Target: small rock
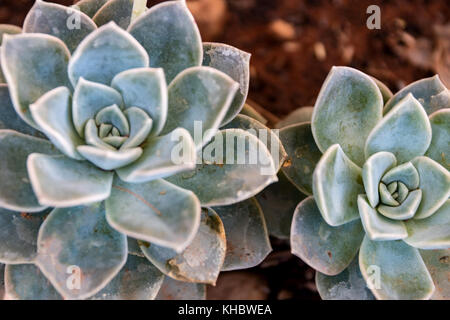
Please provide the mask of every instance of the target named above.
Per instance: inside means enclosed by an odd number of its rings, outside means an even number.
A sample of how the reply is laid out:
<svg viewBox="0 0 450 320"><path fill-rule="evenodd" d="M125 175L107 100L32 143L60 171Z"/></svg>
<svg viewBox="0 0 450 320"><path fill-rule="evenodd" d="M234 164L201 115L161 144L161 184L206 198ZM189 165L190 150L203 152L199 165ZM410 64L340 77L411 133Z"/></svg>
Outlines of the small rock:
<svg viewBox="0 0 450 320"><path fill-rule="evenodd" d="M280 40L291 40L295 38L296 34L295 28L289 23L281 19L277 19L272 22L269 26L269 28L272 34Z"/></svg>
<svg viewBox="0 0 450 320"><path fill-rule="evenodd" d="M320 61L324 61L325 60L327 55L325 46L324 45L322 42L316 42L314 45L314 52L316 59Z"/></svg>

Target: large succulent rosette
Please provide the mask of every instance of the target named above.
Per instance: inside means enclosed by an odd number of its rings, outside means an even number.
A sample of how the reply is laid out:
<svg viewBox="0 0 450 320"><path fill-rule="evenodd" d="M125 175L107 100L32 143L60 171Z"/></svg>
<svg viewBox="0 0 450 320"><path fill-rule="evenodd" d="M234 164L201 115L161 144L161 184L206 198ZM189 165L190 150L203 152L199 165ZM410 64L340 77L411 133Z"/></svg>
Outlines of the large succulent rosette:
<svg viewBox="0 0 450 320"><path fill-rule="evenodd" d="M316 281L321 296L325 299L407 299L450 298L450 289L448 280L450 245L450 176L449 172L450 142L450 93L437 76L412 83L393 96L382 83L352 68L334 66L325 82L318 97L310 122L297 123L296 119L309 113L310 109L293 114L284 122L290 125L281 129L280 136L289 156L283 167L283 173L300 191L309 196L295 208L290 235L292 252L317 270Z"/></svg>
<svg viewBox="0 0 450 320"><path fill-rule="evenodd" d="M228 45L201 42L199 31L184 1L169 1L147 9L144 1L118 0L83 0L71 8L38 0L25 20L23 29L2 25L1 62L2 70L0 90L0 259L1 277L5 282L7 298L26 299L78 299L91 297L100 299L205 298L205 283L214 284L220 271L250 267L260 262L271 250L263 216L253 196L276 179L275 159L257 135L249 133L246 129L268 129L255 120L239 115L247 96L249 77L249 55ZM255 163L234 164L227 149L220 155L203 151L218 143L225 134L244 141L244 154L253 142L259 147L259 161ZM195 123L200 123L201 134L197 134Z"/></svg>

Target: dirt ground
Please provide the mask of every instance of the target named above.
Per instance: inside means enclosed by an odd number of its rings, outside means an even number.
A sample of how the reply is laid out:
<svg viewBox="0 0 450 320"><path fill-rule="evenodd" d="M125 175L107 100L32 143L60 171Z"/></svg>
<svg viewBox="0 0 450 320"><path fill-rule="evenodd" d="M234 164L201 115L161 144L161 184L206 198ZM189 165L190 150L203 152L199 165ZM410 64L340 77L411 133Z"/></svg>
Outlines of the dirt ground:
<svg viewBox="0 0 450 320"><path fill-rule="evenodd" d="M383 81L395 92L412 81L439 73L444 82L450 87L450 6L448 0L235 0L188 0L189 5L200 27L204 41L224 42L251 53L251 85L249 98L276 116L281 117L295 109L313 104L327 73L333 65L345 65L357 68ZM319 299L314 284L314 272L299 259L290 255L288 242L273 239L274 252L258 267L244 271L223 273L216 287L209 290L209 298L238 299ZM21 25L27 12L32 5L33 0L0 0L0 22ZM369 30L366 26L368 6L374 4L381 8L381 29ZM71 4L72 0L60 0L52 2ZM150 0L148 6L162 1Z"/></svg>

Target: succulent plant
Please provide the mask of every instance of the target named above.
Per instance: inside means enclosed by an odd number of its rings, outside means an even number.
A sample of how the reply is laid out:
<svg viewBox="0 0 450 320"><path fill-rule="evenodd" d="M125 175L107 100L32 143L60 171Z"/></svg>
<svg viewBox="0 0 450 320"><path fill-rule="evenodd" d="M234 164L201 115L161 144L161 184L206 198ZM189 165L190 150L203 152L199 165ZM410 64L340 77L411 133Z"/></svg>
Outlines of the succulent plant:
<svg viewBox="0 0 450 320"><path fill-rule="evenodd" d="M299 203L293 215L290 233L292 252L317 270L315 282L323 299L409 299L450 298L448 280L450 248L450 175L449 171L450 133L450 93L437 76L412 83L394 95L380 82L357 70L346 67L333 67L318 96L310 122L298 123L297 118L303 121L310 110L300 111L291 115L284 123L292 124L280 130L280 137L288 155L282 169L289 181L308 197Z"/></svg>
<svg viewBox="0 0 450 320"><path fill-rule="evenodd" d="M258 205L252 197L269 184L277 180L276 173L285 155L275 134L257 121L239 114L245 103L249 81L249 54L224 44L202 43L199 31L184 1L168 1L147 9L143 0L82 0L71 8L38 0L27 16L22 30L2 24L1 65L6 83L0 85L0 221L0 264L2 278L4 273L6 297L16 299L161 299L176 298L201 299L205 297L205 283L214 284L220 271L251 267L259 263L271 250L264 218ZM212 152L225 135L244 141L244 154L256 144L260 151L257 163L233 164L239 146L227 145L222 155ZM255 132L260 129L273 138L270 142L261 141ZM200 123L203 134L196 131L195 123Z"/></svg>

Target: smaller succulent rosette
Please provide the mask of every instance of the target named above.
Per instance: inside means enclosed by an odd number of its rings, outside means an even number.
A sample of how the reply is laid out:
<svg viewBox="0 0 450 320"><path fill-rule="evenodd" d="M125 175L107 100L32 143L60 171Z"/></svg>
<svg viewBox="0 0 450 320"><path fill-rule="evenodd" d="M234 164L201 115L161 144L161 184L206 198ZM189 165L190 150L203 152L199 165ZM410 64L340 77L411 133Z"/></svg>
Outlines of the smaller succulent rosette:
<svg viewBox="0 0 450 320"><path fill-rule="evenodd" d="M291 183L308 196L295 209L291 230L291 243L293 252L318 271L316 281L321 296L325 299L411 299L448 298L450 294L448 282L442 279L450 269L448 258L450 251L450 177L448 160L450 155L450 93L437 76L412 83L393 96L383 84L357 70L346 67L333 67L322 88L313 111L311 122L289 125L281 130L280 135L289 157L282 169Z"/></svg>
<svg viewBox="0 0 450 320"><path fill-rule="evenodd" d="M220 271L251 267L261 262L271 250L264 219L258 205L252 197L275 180L280 154L272 155L268 144L246 130L250 128L268 129L250 118L238 115L245 103L249 81L249 54L224 44L202 43L198 28L184 1L167 1L148 9L142 0L82 0L71 8L38 0L27 16L22 30L8 26L0 26L2 74L0 80L0 124L0 265L8 299L168 299L204 299L206 284L214 284ZM238 164L232 162L240 147L245 155L253 145L259 146L258 162ZM224 135L244 142L239 146L231 144L220 154L213 152L218 145L222 148Z"/></svg>

